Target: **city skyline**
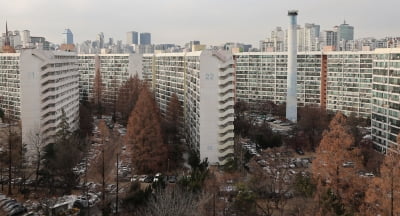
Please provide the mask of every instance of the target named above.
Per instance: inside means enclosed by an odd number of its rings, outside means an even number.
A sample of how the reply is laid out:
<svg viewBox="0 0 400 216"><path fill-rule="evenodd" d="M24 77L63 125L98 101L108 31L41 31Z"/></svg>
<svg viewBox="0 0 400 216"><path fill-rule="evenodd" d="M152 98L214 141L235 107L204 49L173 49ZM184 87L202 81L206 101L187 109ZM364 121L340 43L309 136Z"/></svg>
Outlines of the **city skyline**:
<svg viewBox="0 0 400 216"><path fill-rule="evenodd" d="M48 40L54 43L62 43L62 33L65 28L70 28L74 35L74 41L80 43L86 40L94 40L99 32L104 32L106 38L112 37L117 40L125 41L127 31L150 32L155 44L172 43L182 45L191 40L200 40L203 44L216 45L226 42L238 42L249 43L256 47L259 41L267 37L270 31L277 26L287 27L287 16L281 16L291 9L299 9L299 25L306 23L315 23L321 25L321 30L330 29L334 26L343 23L343 20L355 27L355 38L395 36L400 35L400 31L392 21L400 18L396 10L400 6L400 2L392 0L385 0L377 4L367 3L361 0L349 1L340 0L332 5L315 0L290 2L289 0L265 2L255 0L245 1L235 0L231 1L221 0L216 1L176 0L164 1L158 0L134 2L123 0L114 2L87 0L83 2L76 0L60 2L55 2L47 0L39 0L34 2L25 0L14 2L7 2L1 9L3 23L0 23L1 28L5 29L5 21L8 20L10 29L15 30L30 29L33 35L45 35ZM47 11L39 15L37 11ZM380 13L386 16L373 16Z"/></svg>

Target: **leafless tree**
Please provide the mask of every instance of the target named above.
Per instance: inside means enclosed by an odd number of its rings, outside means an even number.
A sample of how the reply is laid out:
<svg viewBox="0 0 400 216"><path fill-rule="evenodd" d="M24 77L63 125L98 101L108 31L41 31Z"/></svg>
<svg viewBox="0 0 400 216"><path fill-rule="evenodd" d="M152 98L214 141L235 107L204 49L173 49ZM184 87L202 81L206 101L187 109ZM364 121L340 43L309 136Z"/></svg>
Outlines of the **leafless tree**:
<svg viewBox="0 0 400 216"><path fill-rule="evenodd" d="M40 167L40 162L43 155L45 142L44 142L42 134L40 130L40 128L37 124L28 134L28 139L35 153L34 159L35 161L36 168L35 187L35 192L37 189L38 180Z"/></svg>
<svg viewBox="0 0 400 216"><path fill-rule="evenodd" d="M172 215L177 216L193 216L198 215L198 211L199 201L205 195L201 194L196 194L188 191L182 190L177 187L169 188L162 190L156 191L155 195L150 199L146 209L144 209L143 216L170 216Z"/></svg>

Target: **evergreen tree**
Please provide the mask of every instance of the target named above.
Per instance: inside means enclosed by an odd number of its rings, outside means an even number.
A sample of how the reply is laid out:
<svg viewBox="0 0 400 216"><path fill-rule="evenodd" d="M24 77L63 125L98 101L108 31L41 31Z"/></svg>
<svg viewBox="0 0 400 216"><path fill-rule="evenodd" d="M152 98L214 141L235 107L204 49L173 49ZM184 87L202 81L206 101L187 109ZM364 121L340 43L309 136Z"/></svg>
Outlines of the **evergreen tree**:
<svg viewBox="0 0 400 216"><path fill-rule="evenodd" d="M126 142L132 149L132 161L134 166L138 172L147 173L152 172L163 171L167 162L167 147L163 142L161 132L160 118L158 108L153 96L148 88L144 87L140 94L136 105L130 116L127 129Z"/></svg>
<svg viewBox="0 0 400 216"><path fill-rule="evenodd" d="M61 143L66 143L71 134L70 129L70 127L68 121L68 117L67 117L65 112L63 108L62 110L61 120L60 122L57 128L58 128L57 132L56 133L56 142Z"/></svg>

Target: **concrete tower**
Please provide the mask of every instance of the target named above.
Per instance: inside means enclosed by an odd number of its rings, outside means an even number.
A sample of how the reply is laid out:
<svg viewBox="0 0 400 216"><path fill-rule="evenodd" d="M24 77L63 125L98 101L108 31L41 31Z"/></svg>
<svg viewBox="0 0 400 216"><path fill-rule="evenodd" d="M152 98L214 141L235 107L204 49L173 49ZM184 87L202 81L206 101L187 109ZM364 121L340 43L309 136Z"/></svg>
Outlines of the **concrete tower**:
<svg viewBox="0 0 400 216"><path fill-rule="evenodd" d="M288 59L287 82L287 89L286 110L286 118L293 122L297 122L297 95L296 97L297 91L297 20L298 10L291 10L287 12L290 19L290 23L288 31Z"/></svg>

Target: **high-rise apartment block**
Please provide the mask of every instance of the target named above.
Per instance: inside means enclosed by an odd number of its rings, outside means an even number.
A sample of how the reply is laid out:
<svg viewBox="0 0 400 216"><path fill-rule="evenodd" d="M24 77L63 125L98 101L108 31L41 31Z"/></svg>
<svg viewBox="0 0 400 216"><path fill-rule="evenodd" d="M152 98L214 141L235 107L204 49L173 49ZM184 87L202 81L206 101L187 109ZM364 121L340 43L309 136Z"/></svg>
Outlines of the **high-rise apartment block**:
<svg viewBox="0 0 400 216"><path fill-rule="evenodd" d="M372 110L371 121L373 142L378 148L380 150L384 152L390 150L394 151L398 149L397 137L400 131L400 49L378 49L375 53L373 64L372 97Z"/></svg>
<svg viewBox="0 0 400 216"><path fill-rule="evenodd" d="M95 75L96 55L98 58L100 67L100 71L102 79L102 102L108 107L114 104L118 94L119 86L130 77L138 74L141 79L142 69L142 61L140 55L130 54L102 54L98 55L94 54L78 54L77 61L80 75L79 80L80 99L86 96L89 100L92 98Z"/></svg>
<svg viewBox="0 0 400 216"><path fill-rule="evenodd" d="M68 119L71 131L78 129L79 113L79 78L78 67L76 63L76 54L68 52L57 52L45 51L34 49L25 49L21 53L9 54L0 54L0 102L0 107L4 110L7 117L21 120L22 130L22 143L27 144L28 156L32 156L34 148L29 138L29 133L39 133L42 135L44 144L48 144L54 142L53 137L58 129L58 125L61 119L62 111L64 111Z"/></svg>
<svg viewBox="0 0 400 216"><path fill-rule="evenodd" d="M167 105L170 98L173 93L177 95L182 104L184 112L184 132L186 141L190 147L198 153L201 159L207 158L211 164L223 164L233 157L234 137L233 127L234 111L234 74L232 53L224 51L208 51L203 51L184 53L171 53L146 55L142 58L146 60L144 73L147 78L152 74L152 87L159 105L162 113L166 111Z"/></svg>
<svg viewBox="0 0 400 216"><path fill-rule="evenodd" d="M353 114L371 119L372 127L371 133L375 147L384 152L395 149L397 136L400 131L400 82L400 49L378 49L374 51L344 52L325 52L297 53L297 69L298 73L297 88L297 99L299 106L315 104L334 112L340 111L348 115ZM287 67L287 53L241 53L235 54L236 99L255 104L269 100L279 104L285 102Z"/></svg>

